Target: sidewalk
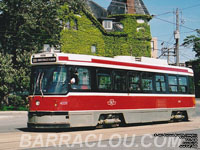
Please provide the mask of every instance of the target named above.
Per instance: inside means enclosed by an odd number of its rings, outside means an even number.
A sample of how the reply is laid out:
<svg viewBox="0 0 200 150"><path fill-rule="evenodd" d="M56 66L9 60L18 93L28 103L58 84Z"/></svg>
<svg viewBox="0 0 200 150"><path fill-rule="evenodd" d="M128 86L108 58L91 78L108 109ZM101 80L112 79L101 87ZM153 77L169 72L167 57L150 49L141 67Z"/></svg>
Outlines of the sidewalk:
<svg viewBox="0 0 200 150"><path fill-rule="evenodd" d="M27 111L0 111L0 115L3 114L1 115L6 114L25 114L29 112Z"/></svg>
<svg viewBox="0 0 200 150"><path fill-rule="evenodd" d="M196 104L200 104L200 98L196 98Z"/></svg>

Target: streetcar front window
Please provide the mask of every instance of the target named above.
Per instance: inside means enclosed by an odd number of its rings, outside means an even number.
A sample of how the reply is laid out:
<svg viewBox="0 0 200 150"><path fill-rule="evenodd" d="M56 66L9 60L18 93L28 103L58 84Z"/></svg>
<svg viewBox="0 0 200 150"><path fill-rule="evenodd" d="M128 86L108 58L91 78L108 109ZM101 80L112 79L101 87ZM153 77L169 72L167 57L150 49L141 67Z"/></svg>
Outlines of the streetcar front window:
<svg viewBox="0 0 200 150"><path fill-rule="evenodd" d="M62 94L66 94L67 92L68 87L67 80L67 68L64 66L35 66L37 67L32 67L32 91L33 95L46 95L51 94L55 95Z"/></svg>

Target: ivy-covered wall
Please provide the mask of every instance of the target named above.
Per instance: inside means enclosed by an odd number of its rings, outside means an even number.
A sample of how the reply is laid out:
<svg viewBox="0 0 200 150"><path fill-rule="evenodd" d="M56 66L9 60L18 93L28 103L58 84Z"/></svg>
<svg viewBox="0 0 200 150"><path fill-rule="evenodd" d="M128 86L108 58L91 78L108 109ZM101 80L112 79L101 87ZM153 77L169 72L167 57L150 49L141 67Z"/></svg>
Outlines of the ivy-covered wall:
<svg viewBox="0 0 200 150"><path fill-rule="evenodd" d="M75 25L73 20L70 21L70 28L69 30L66 26L61 33L61 48L62 52L69 53L82 54L97 55L104 56L105 54L105 46L102 32L97 28L93 24L87 17L84 13L82 13L76 16L77 22L78 27L75 30L74 27ZM91 47L92 45L96 46L96 50L97 49L95 54L91 52Z"/></svg>
<svg viewBox="0 0 200 150"><path fill-rule="evenodd" d="M109 17L115 18L118 22L122 23L124 28L123 31L119 31L107 32L103 29L99 21L91 15L88 11L85 10L79 13L79 15L74 15L74 18L78 24L74 24L74 20L69 20L70 28L65 28L61 33L61 48L62 52L70 53L85 54L93 55L106 56L112 57L118 55L130 55L138 57L143 56L150 57L151 53L151 48L150 44L151 38L150 27L147 22L151 19L150 16L142 15L134 15L128 14L111 16ZM96 53L91 53L91 46L96 46ZM137 23L137 19L142 19L146 22L142 23ZM141 29L137 32L138 27ZM77 25L76 29L73 28Z"/></svg>
<svg viewBox="0 0 200 150"><path fill-rule="evenodd" d="M143 56L151 57L150 56L151 51L151 47L150 43L151 39L150 26L149 27L148 22L151 18L150 17L145 15L140 15L127 14L123 15L119 15L111 16L109 17L116 18L118 22L122 23L124 27L123 31L119 32L111 32L108 34L119 35L117 36L104 36L105 43L106 47L106 50L111 48L111 56L122 55L130 55L138 57ZM145 23L137 23L137 19L143 19ZM142 28L138 31L137 30L138 28Z"/></svg>

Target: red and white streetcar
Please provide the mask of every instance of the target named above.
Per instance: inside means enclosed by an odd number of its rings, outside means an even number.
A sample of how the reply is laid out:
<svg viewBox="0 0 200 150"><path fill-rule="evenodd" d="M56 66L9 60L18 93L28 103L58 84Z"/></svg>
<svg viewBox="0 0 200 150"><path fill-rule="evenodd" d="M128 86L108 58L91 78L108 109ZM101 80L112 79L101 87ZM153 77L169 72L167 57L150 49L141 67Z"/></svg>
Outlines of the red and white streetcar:
<svg viewBox="0 0 200 150"><path fill-rule="evenodd" d="M119 125L124 124L174 120L189 120L195 111L195 100L193 80L193 71L188 68L172 66L168 65L165 61L143 57L139 59L129 56L118 56L113 58L85 55L54 53L45 53L35 54L31 56L32 72L31 79L32 95L29 96L30 104L30 108L28 116L28 127L33 128L58 128L81 127L114 124Z"/></svg>

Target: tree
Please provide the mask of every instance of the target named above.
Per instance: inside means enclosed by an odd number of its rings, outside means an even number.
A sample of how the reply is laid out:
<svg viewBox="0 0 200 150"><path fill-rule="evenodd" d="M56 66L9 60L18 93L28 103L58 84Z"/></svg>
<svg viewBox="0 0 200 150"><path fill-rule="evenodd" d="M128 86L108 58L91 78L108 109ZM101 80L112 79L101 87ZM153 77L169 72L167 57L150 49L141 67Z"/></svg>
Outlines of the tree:
<svg viewBox="0 0 200 150"><path fill-rule="evenodd" d="M0 29L0 34L1 32L0 39L1 50L4 53L9 53L13 55L13 63L15 63L17 56L16 57L17 51L22 51L20 52L36 50L37 51L41 49L44 43L55 45L59 45L59 37L61 29L59 25L60 23L58 19L57 11L60 7L60 5L64 3L64 0L0 0L0 20L1 24Z"/></svg>
<svg viewBox="0 0 200 150"><path fill-rule="evenodd" d="M47 43L55 46L59 44L61 28L59 19L58 18L58 10L62 4L63 5L66 0L0 0L0 64L0 101L4 103L4 104L8 104L8 98L9 94L22 93L29 90L30 76L30 57L32 53L38 52L42 48L43 44Z"/></svg>
<svg viewBox="0 0 200 150"><path fill-rule="evenodd" d="M200 92L199 94L200 86L200 31L198 28L197 33L196 37L195 35L187 36L184 40L183 46L184 45L186 47L191 47L191 46L193 47L193 51L197 52L196 53L196 55L197 59L189 62L186 63L188 63L193 66L192 67L192 68L194 72L194 77L195 91L196 97L200 97Z"/></svg>
<svg viewBox="0 0 200 150"><path fill-rule="evenodd" d="M197 32L197 36L194 35L188 36L184 39L184 43L182 44L186 47L188 47L192 46L193 47L193 51L197 52L196 53L196 58L197 56L200 60L200 29L196 30Z"/></svg>
<svg viewBox="0 0 200 150"><path fill-rule="evenodd" d="M1 52L0 54L0 107L4 104L8 104L8 97L9 93L13 92L14 90L14 89L13 85L15 84L14 77L16 74L15 70L13 68L12 60L12 56L8 54L4 55Z"/></svg>
<svg viewBox="0 0 200 150"><path fill-rule="evenodd" d="M62 22L63 23L67 23L65 22L70 21L76 19L76 18L75 14L79 14L83 9L84 7L88 9L90 8L86 5L86 0L66 0L66 4L65 2L60 8L59 10L58 8L58 14L59 18Z"/></svg>

